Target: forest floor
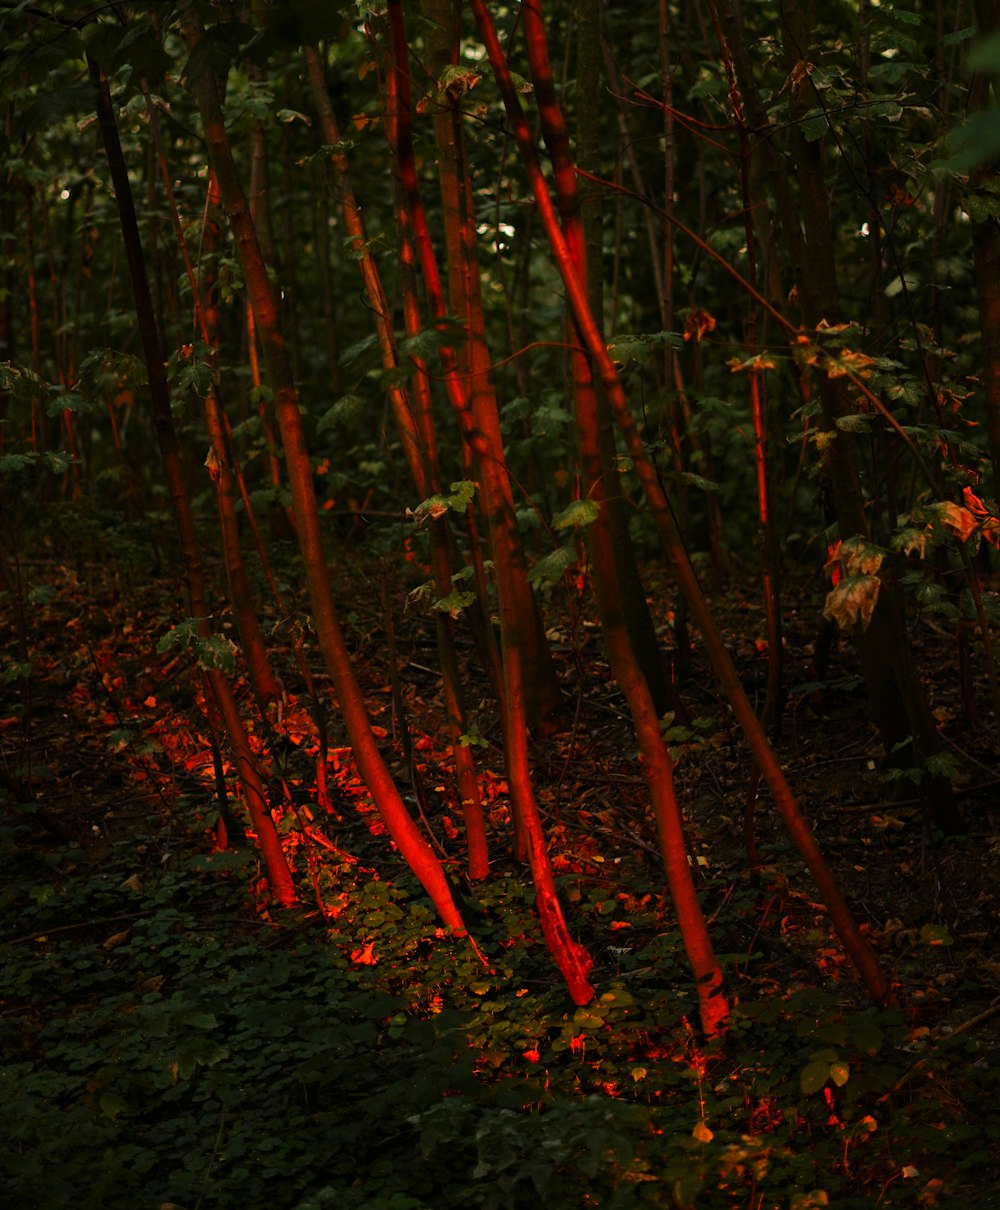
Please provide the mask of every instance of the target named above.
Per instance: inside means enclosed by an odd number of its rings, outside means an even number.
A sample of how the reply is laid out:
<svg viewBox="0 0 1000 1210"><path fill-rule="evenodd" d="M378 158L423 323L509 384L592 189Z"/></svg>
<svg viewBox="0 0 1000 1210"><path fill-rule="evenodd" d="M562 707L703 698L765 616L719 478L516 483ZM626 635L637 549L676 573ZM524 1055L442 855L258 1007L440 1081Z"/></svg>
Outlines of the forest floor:
<svg viewBox="0 0 1000 1210"><path fill-rule="evenodd" d="M585 604L560 597L552 637L566 692L566 728L533 746L537 786L571 927L592 952L599 1008L573 1011L536 933L528 876L512 858L498 721L484 692L473 713L495 872L484 888L461 883L462 850L430 631L398 588L391 595L404 718L394 717L379 569L353 565L343 579L354 659L402 788L414 792L399 740L404 725L414 742L429 831L466 896L480 955L448 948L415 884L393 855L335 717L330 719L328 812L316 790L306 699L292 695L269 727L287 740L281 766L267 765L302 902L289 913L271 907L252 850L220 853L214 843L216 769L187 654L158 642L184 612L177 583L100 562L52 558L21 563L0 622L6 702L0 710L3 888L0 1121L10 1142L0 1173L21 1206L348 1207L415 1210L454 1206L708 1206L1000 1206L1000 810L996 728L983 675L962 699L955 634L931 615L914 623L915 653L955 768L957 835L936 836L911 784L887 779L851 648L839 635L821 678L814 667L822 586L807 572L789 574L784 597L786 700L777 747L783 767L860 922L897 986L898 1006L877 1011L865 1003L796 852L762 793L755 816L762 875L749 880L742 827L752 764L719 699L696 637L681 699L693 722L672 734L692 856L738 1015L730 1040L713 1050L696 1039L694 1003L661 872L657 838L623 703L601 658L599 631ZM732 579L714 602L744 683L759 706L768 676L762 614L753 581ZM652 599L669 645L672 590L652 571Z"/></svg>

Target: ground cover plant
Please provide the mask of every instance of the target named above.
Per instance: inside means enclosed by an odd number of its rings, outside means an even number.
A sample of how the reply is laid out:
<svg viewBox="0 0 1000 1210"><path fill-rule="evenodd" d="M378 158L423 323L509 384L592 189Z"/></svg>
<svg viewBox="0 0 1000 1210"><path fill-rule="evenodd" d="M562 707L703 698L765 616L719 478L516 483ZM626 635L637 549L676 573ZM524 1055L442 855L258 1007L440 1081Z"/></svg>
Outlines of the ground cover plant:
<svg viewBox="0 0 1000 1210"><path fill-rule="evenodd" d="M379 820L343 749L331 763L331 811L305 801L278 826L303 894L293 909L274 907L252 845L218 850L210 746L155 636L160 584L124 591L93 567L41 562L31 568L35 606L26 619L33 673L11 683L31 709L5 729L5 751L27 736L19 778L5 788L2 997L4 1185L22 1206L333 1206L394 1207L574 1205L642 1206L991 1205L1000 1121L997 1117L995 902L986 828L944 847L927 843L913 805L870 802L830 844L845 872L854 867L868 933L892 967L899 1003L887 1009L865 1003L779 829L763 822L764 868L751 884L727 798L735 771L723 734L701 742L703 768L687 787L698 808L691 837L727 980L739 997L727 1036L710 1044L700 1033L679 933L655 863L655 829L618 746L620 698L593 690L588 741L557 740L543 785L560 888L580 938L595 954L595 1001L575 1008L553 970L538 928L530 879L508 850L487 883L466 887L471 938L448 936L415 878L386 849ZM845 719L816 712L803 721L788 754L816 748L815 801L832 828L851 780L821 759ZM430 786L447 754L425 736L421 763ZM497 828L505 830L506 786L495 776Z"/></svg>
<svg viewBox="0 0 1000 1210"><path fill-rule="evenodd" d="M991 1205L997 1201L997 667L1000 411L995 9L993 5L732 3L494 2L145 2L97 8L0 2L0 516L0 842L4 865L0 1013L4 1192L24 1205L365 1207Z"/></svg>

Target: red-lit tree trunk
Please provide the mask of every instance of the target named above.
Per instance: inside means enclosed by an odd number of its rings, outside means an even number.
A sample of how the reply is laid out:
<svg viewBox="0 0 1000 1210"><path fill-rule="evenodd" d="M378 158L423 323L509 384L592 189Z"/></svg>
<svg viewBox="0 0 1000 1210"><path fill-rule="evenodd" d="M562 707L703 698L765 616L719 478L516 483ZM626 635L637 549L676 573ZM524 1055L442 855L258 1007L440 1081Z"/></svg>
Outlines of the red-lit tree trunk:
<svg viewBox="0 0 1000 1210"><path fill-rule="evenodd" d="M330 161L345 227L353 247L375 323L385 369L398 371L399 365L388 300L366 236L362 215L353 192L346 153L340 149L341 138L327 87L323 60L315 48L306 48L306 58L314 100L326 145L338 149L331 153ZM485 879L489 866L485 822L476 768L471 748L461 740L468 731L452 621L447 614L437 610L435 620L446 711L466 834L468 875L473 880ZM410 392L393 380L387 388L404 452L419 498L424 499L443 490L428 379L424 368L418 364ZM453 565L445 517L430 520L430 531L435 588L440 599L451 594ZM412 271L413 251L403 223L399 223L403 309L407 335L414 336L419 329L419 314Z"/></svg>
<svg viewBox="0 0 1000 1210"><path fill-rule="evenodd" d="M678 583L690 605L691 613L700 630L721 688L729 702L773 796L787 831L804 859L826 903L832 923L848 955L873 998L884 1002L891 990L872 947L862 935L799 807L743 687L716 625L631 412L616 369L591 315L586 295L574 273L572 257L560 227L525 116L485 0L470 0L526 170L530 186L580 335L589 354L597 376L606 391Z"/></svg>
<svg viewBox="0 0 1000 1210"><path fill-rule="evenodd" d="M454 351L467 386L468 406L475 425L489 444L494 466L484 469L480 449L471 446L478 479L504 481L504 492L514 504L505 460L497 399L490 376L491 359L487 341L479 263L478 240L460 101L462 91L445 82L444 70L455 62L459 45L456 7L447 0L423 0L422 9L433 25L427 36L427 64L436 88L433 107L446 256L448 302L451 313L464 324L464 343ZM505 591L518 615L521 641L524 708L529 725L542 734L555 730L562 711L561 694L541 614L528 577L522 541L515 522L501 526L507 532L497 535L493 513L483 510L491 551L499 541L510 546L509 578Z"/></svg>
<svg viewBox="0 0 1000 1210"><path fill-rule="evenodd" d="M238 498L231 445L225 415L216 384L205 396L205 418L213 457L209 471L215 486L227 581L241 647L254 690L262 708L281 697L281 688L273 671L259 622L257 610L249 584L239 537ZM217 345L217 303L215 297L215 273L213 261L219 243L219 229L214 210L218 203L217 191L213 180L210 190L211 213L205 226L202 249L208 269L199 282L192 281L193 289L200 289L204 342L213 347Z"/></svg>
<svg viewBox="0 0 1000 1210"><path fill-rule="evenodd" d="M640 665L659 715L672 711L677 716L684 716L657 637L628 526L628 516L618 464L613 415L603 392L594 391L601 480L604 487L610 542L621 592L623 615L631 646ZM600 22L601 0L576 0L577 51L576 74L577 149L575 159L582 174L600 175L600 115L606 100L602 89L595 82L603 83ZM585 254L587 295L597 326L603 331L604 295L601 189L583 186L578 200Z"/></svg>
<svg viewBox="0 0 1000 1210"><path fill-rule="evenodd" d="M98 89L98 119L113 181L134 297L149 385L151 411L167 481L185 567L190 607L204 638L209 636L207 592L190 497L186 486L171 408L160 335L155 319L127 167L124 160L106 74L94 61L89 62L90 75ZM205 674L223 719L264 861L272 894L285 907L295 901L294 885L269 808L264 784L255 766L240 713L229 683L221 671L209 668Z"/></svg>
<svg viewBox="0 0 1000 1210"><path fill-rule="evenodd" d="M532 622L523 615L519 596L512 589L524 553L517 539L513 502L502 450L478 424L480 414L472 404L477 392L485 391L486 366L475 364L469 385L459 378L457 356L449 346L441 349L444 382L465 442L473 449L482 478L480 488L482 509L490 524L501 635L503 670L503 729L509 785L514 812L523 832L536 892L536 900L545 938L575 1003L587 1004L595 993L587 980L592 962L586 950L571 938L558 898L542 823L532 783L528 751L522 663L525 655L524 627ZM437 264L420 197L410 121L411 103L408 48L399 0L389 0L393 71L396 79L398 172L405 190L426 292L434 320L443 322L446 312ZM470 272L476 260L465 262Z"/></svg>
<svg viewBox="0 0 1000 1210"><path fill-rule="evenodd" d="M215 490L227 582L242 653L259 706L263 712L268 704L281 698L281 688L273 671L258 619L257 610L248 581L239 536L236 479L226 417L218 397L216 383L204 396L205 417L211 452L206 463ZM202 233L201 251L206 268L199 280L194 271L176 203L171 176L159 135L159 113L146 96L154 144L177 243L191 287L196 325L206 347L217 348L218 313L215 292L216 275L215 265L220 233L215 215L219 202L217 186L213 177L209 182L208 211Z"/></svg>
<svg viewBox="0 0 1000 1210"><path fill-rule="evenodd" d="M708 1037L720 1033L730 1013L722 988L722 977L694 885L669 751L661 738L658 712L629 635L614 546L601 447L601 419L589 357L576 339L571 353L577 434L586 498L597 505L597 514L586 530L592 573L607 651L615 679L626 696L641 749L643 769L651 794L668 884L697 990L703 1029ZM545 141L549 150L564 234L577 281L586 289L586 251L576 183L576 168L552 74L540 0L524 0L522 7L525 41Z"/></svg>
<svg viewBox="0 0 1000 1210"><path fill-rule="evenodd" d="M443 922L457 933L466 931L442 865L410 815L379 750L342 633L329 580L310 463L296 391L279 325L274 295L224 123L219 88L213 71L206 69L195 87L211 162L234 237L264 354L284 450L300 551L310 595L312 620L327 670L331 676L357 764L390 835L431 898ZM182 28L190 50L198 45L202 31L196 17L187 15Z"/></svg>

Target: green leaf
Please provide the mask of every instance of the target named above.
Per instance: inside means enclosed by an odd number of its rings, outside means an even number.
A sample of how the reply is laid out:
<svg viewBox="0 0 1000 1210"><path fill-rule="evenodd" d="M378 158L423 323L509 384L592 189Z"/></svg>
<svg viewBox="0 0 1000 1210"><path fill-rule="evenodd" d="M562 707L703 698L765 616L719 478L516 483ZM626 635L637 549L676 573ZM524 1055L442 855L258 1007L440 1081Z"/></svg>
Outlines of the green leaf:
<svg viewBox="0 0 1000 1210"><path fill-rule="evenodd" d="M567 570L577 562L577 552L573 545L567 544L539 560L529 572L529 579L532 584L554 584L559 582Z"/></svg>
<svg viewBox="0 0 1000 1210"><path fill-rule="evenodd" d="M587 527L595 521L599 514L599 506L594 500L586 499L574 501L553 518L553 527L557 530L572 528L578 529Z"/></svg>
<svg viewBox="0 0 1000 1210"><path fill-rule="evenodd" d="M718 491L720 488L720 484L689 471L680 471L672 473L672 477L679 481L688 483L704 491Z"/></svg>
<svg viewBox="0 0 1000 1210"><path fill-rule="evenodd" d="M419 504L411 515L416 524L420 525L429 518L437 519L450 510L460 513L464 513L474 497L478 485L472 481L458 481L451 484L451 495L434 495Z"/></svg>
<svg viewBox="0 0 1000 1210"><path fill-rule="evenodd" d="M121 40L114 58L114 67L130 66L133 78L152 88L161 82L174 63L169 54L164 50L160 35L151 22L146 21L129 30Z"/></svg>
<svg viewBox="0 0 1000 1210"><path fill-rule="evenodd" d="M906 275L902 277L897 276L892 279L884 289L884 293L886 297L891 298L895 297L907 290L911 291L919 287L919 279L912 275Z"/></svg>
<svg viewBox="0 0 1000 1210"><path fill-rule="evenodd" d="M829 1073L831 1081L838 1087L842 1087L848 1082L850 1075L849 1065L845 1062L841 1061L837 1061L829 1065Z"/></svg>
<svg viewBox="0 0 1000 1210"><path fill-rule="evenodd" d="M802 134L807 142L814 142L824 136L829 126L828 118L825 112L821 111L803 119L801 127Z"/></svg>
<svg viewBox="0 0 1000 1210"><path fill-rule="evenodd" d="M675 332L662 331L654 334L617 335L607 346L608 352L615 361L621 364L625 364L631 361L641 364L648 362L653 353L667 345L680 349L684 344L683 337Z"/></svg>
<svg viewBox="0 0 1000 1210"><path fill-rule="evenodd" d="M436 600L431 604L434 610L447 613L454 619L466 608L473 603L475 599L475 593L457 590L444 597Z"/></svg>
<svg viewBox="0 0 1000 1210"><path fill-rule="evenodd" d="M991 193L974 193L970 191L964 194L962 198L962 207L975 222L983 223L992 218L1000 216L1000 197Z"/></svg>
<svg viewBox="0 0 1000 1210"><path fill-rule="evenodd" d="M98 1104L102 1114L114 1121L120 1114L129 1110L129 1104L124 1098L114 1092L105 1092L100 1096Z"/></svg>
<svg viewBox="0 0 1000 1210"><path fill-rule="evenodd" d="M316 430L318 434L323 433L339 425L349 430L355 429L359 423L369 412L368 402L362 397L355 394L349 394L341 397L322 416L317 423Z"/></svg>
<svg viewBox="0 0 1000 1210"><path fill-rule="evenodd" d="M896 122L901 118L904 112L903 106L895 101L881 101L873 104L867 108L866 112L869 117L881 117L886 119L891 122Z"/></svg>
<svg viewBox="0 0 1000 1210"><path fill-rule="evenodd" d="M813 1095L822 1089L831 1077L831 1063L827 1060L820 1059L809 1062L800 1074L800 1087L803 1094L808 1096Z"/></svg>
<svg viewBox="0 0 1000 1210"><path fill-rule="evenodd" d="M72 460L69 455L58 451L46 451L43 455L43 459L44 463L53 474L64 474L71 464Z"/></svg>
<svg viewBox="0 0 1000 1210"><path fill-rule="evenodd" d="M199 667L231 673L235 672L237 648L229 639L219 634L202 635L199 628L207 620L195 618L179 623L161 636L156 645L157 652L161 654L175 648L192 650Z"/></svg>
<svg viewBox="0 0 1000 1210"><path fill-rule="evenodd" d="M214 1029L217 1025L217 1019L214 1014L202 1010L184 1008L177 1014L176 1019L178 1024L198 1029Z"/></svg>
<svg viewBox="0 0 1000 1210"><path fill-rule="evenodd" d="M872 417L859 413L851 413L840 417L836 418L835 423L837 428L842 431L853 432L865 432L869 431L872 423Z"/></svg>
<svg viewBox="0 0 1000 1210"><path fill-rule="evenodd" d="M82 37L88 56L109 74L116 65L116 57L123 39L123 31L122 26L108 22L97 21L83 32Z"/></svg>
<svg viewBox="0 0 1000 1210"><path fill-rule="evenodd" d="M950 779L954 777L960 766L958 758L952 752L941 752L927 757L924 762L928 772L933 776Z"/></svg>
<svg viewBox="0 0 1000 1210"><path fill-rule="evenodd" d="M531 414L530 422L533 434L538 438L561 438L572 421L572 417L566 409L556 404L548 403L539 406Z"/></svg>
<svg viewBox="0 0 1000 1210"><path fill-rule="evenodd" d="M947 168L954 173L967 174L974 168L995 158L1000 152L1000 110L992 108L973 115L966 123L949 134L945 143L948 153Z"/></svg>
<svg viewBox="0 0 1000 1210"><path fill-rule="evenodd" d="M7 473L19 471L37 462L38 456L35 452L21 454L13 453L0 456L0 472Z"/></svg>
<svg viewBox="0 0 1000 1210"><path fill-rule="evenodd" d="M468 338L466 326L451 316L442 318L433 328L422 329L413 336L399 342L398 351L401 362L412 357L426 362L432 359L444 346L454 349L462 346Z"/></svg>
<svg viewBox="0 0 1000 1210"><path fill-rule="evenodd" d="M976 40L975 44L970 50L967 61L969 69L973 71L980 71L995 75L1000 71L1000 33L992 33Z"/></svg>

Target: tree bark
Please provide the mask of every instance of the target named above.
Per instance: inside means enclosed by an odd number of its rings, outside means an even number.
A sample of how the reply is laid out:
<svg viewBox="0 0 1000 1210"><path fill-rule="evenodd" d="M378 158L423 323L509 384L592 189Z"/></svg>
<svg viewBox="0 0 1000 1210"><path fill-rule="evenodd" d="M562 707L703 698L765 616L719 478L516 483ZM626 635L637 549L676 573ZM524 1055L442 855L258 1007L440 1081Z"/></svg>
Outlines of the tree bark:
<svg viewBox="0 0 1000 1210"><path fill-rule="evenodd" d="M127 168L121 148L107 77L103 70L91 60L88 68L98 91L98 119L111 172L132 284L149 385L151 411L165 472L184 562L191 612L198 620L201 637L209 637L207 594L190 495L187 490L171 408L160 335L155 317ZM206 669L206 675L224 722L266 868L269 886L276 899L285 907L294 903L295 894L291 876L268 805L265 788L255 766L239 711L229 683L219 669Z"/></svg>
<svg viewBox="0 0 1000 1210"><path fill-rule="evenodd" d="M448 345L441 349L444 382L465 441L475 453L482 478L483 512L490 520L502 648L503 682L503 732L509 785L515 818L522 829L536 893L536 902L545 938L575 1004L588 1004L595 994L587 979L593 962L586 950L571 937L558 898L544 831L531 779L524 695L525 622L519 597L512 589L524 552L516 538L513 502L501 450L479 426L480 416L472 402L486 375L486 367L473 364L473 381L467 389L459 377L456 353ZM398 105L398 169L406 194L431 311L436 321L444 320L446 312L437 264L420 198L410 123L411 106L408 51L400 0L389 0L389 15Z"/></svg>
<svg viewBox="0 0 1000 1210"><path fill-rule="evenodd" d="M718 0L716 7L750 125L768 164L768 178L795 273L806 329L814 331L820 323L836 324L841 318L834 247L833 217L823 162L823 140L808 141L797 127L791 130L787 148L798 189L797 198L777 145L777 137L757 90L743 25L733 0ZM882 570L877 601L868 627L856 624L853 634L861 672L868 692L871 714L890 764L911 764L923 771L919 789L937 827L948 834L959 829L949 780L927 768L927 761L941 753L941 741L907 641L903 604L890 567ZM824 469L828 477L836 522L842 541L858 535L871 540L858 471L855 435L836 423L856 411L842 382L823 375L818 384L822 424L828 437L823 448ZM793 0L784 9L786 64L790 73L807 57L811 34L806 12ZM799 105L807 108L810 99L802 95Z"/></svg>
<svg viewBox="0 0 1000 1210"><path fill-rule="evenodd" d="M713 667L775 800L776 807L819 888L846 953L874 999L885 1002L891 990L873 950L860 931L810 829L801 812L741 684L735 667L721 638L651 462L648 457L613 362L592 318L585 292L575 277L571 254L559 226L526 119L490 15L483 0L470 0L523 160L535 201L581 337L607 394L646 495L647 502L679 584L690 605L692 615L701 630Z"/></svg>
<svg viewBox="0 0 1000 1210"><path fill-rule="evenodd" d="M437 610L435 622L447 717L466 834L468 875L473 880L485 879L489 866L485 822L474 758L470 747L461 740L468 731L452 621L448 615ZM420 499L444 492L427 374L418 363L411 392L394 382L387 389L411 475ZM384 366L388 370L400 369L392 327L390 310L381 277L365 237L364 225L351 182L346 154L339 150L331 153L331 168L341 202L343 222L352 241L375 322ZM326 83L323 61L315 48L305 48L314 101L327 145L336 148L341 143L340 133ZM453 561L446 518L431 518L430 529L435 586L440 600L452 592ZM399 223L400 264L404 319L408 336L415 336L420 327L415 284L412 273L413 251L408 238L408 224Z"/></svg>
<svg viewBox="0 0 1000 1210"><path fill-rule="evenodd" d="M286 354L271 284L233 156L223 118L219 88L214 73L207 69L198 80L196 91L211 162L218 179L221 197L234 237L265 358L284 449L298 537L312 608L312 620L327 669L332 679L351 742L356 763L393 840L431 898L443 922L454 931L465 933L464 925L442 865L410 815L380 753L340 626L328 575L310 463L296 390ZM184 18L183 32L190 50L201 40L201 26L193 14Z"/></svg>

